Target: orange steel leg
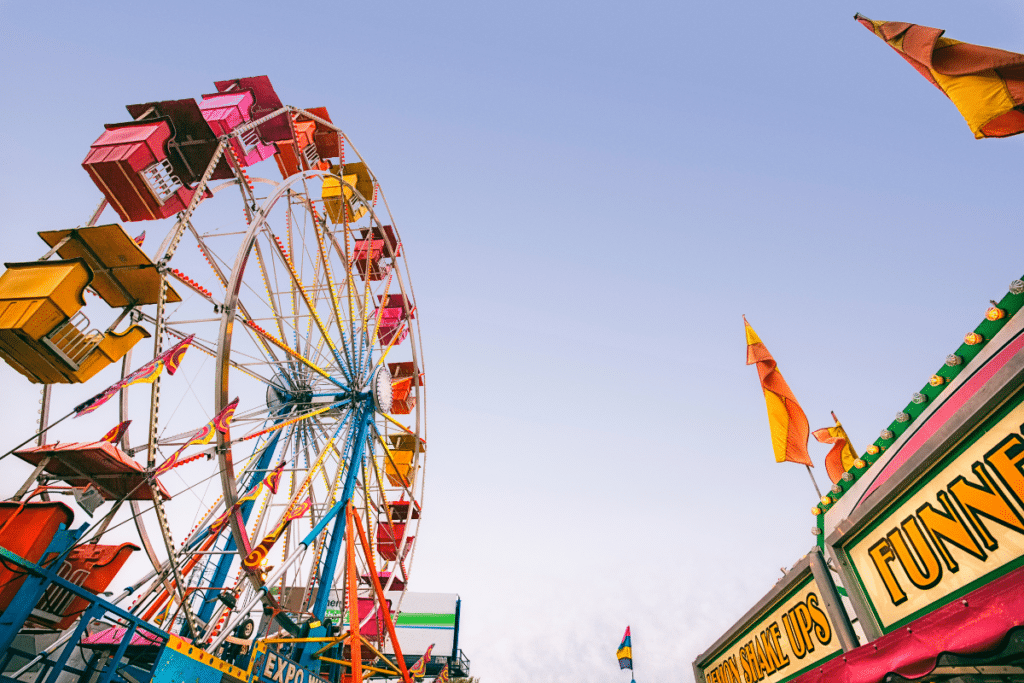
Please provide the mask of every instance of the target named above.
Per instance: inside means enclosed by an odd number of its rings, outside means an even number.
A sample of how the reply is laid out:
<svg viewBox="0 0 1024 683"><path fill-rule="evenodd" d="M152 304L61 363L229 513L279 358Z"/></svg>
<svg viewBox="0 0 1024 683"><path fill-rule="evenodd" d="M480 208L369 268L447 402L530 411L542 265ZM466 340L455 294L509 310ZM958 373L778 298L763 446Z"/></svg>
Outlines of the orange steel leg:
<svg viewBox="0 0 1024 683"><path fill-rule="evenodd" d="M350 501L346 509L346 527L347 541L346 545L349 615L350 627L350 651L351 671L353 683L362 683L362 675L360 629L360 620L358 608L357 579L355 557L355 549L353 529L353 508Z"/></svg>
<svg viewBox="0 0 1024 683"><path fill-rule="evenodd" d="M397 638L395 629L373 561L372 551L368 543L367 538L360 519L357 515L352 515L358 532L361 544L368 560L369 569L375 592L384 609L382 610L386 626L391 639L396 658L404 683L414 683L410 676Z"/></svg>

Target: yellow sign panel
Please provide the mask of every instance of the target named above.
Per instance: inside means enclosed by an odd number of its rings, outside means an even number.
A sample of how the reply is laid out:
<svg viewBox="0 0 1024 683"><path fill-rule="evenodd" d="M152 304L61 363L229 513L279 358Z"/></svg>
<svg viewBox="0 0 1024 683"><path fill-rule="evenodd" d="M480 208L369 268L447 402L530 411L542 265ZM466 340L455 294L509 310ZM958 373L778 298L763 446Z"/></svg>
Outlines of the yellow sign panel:
<svg viewBox="0 0 1024 683"><path fill-rule="evenodd" d="M824 606L821 592L813 578L809 578L767 613L759 618L706 665L701 667L705 681L709 683L755 683L761 681L772 683L783 683L830 658L841 650L838 637Z"/></svg>
<svg viewBox="0 0 1024 683"><path fill-rule="evenodd" d="M892 505L846 550L883 630L889 631L977 587L980 583L1012 569L1024 562L1024 438L1020 433L1024 419L1024 402L1008 410L964 447L959 454L934 469L923 483L916 484L903 499Z"/></svg>

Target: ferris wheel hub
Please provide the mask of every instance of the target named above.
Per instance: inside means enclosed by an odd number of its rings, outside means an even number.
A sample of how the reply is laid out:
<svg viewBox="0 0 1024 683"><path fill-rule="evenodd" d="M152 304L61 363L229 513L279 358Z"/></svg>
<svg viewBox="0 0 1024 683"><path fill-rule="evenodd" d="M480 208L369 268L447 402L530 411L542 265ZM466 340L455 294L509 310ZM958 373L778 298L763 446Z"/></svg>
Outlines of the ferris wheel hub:
<svg viewBox="0 0 1024 683"><path fill-rule="evenodd" d="M313 405L313 390L308 384L300 383L296 387L296 389L292 396L291 402L294 408L300 411L308 410Z"/></svg>
<svg viewBox="0 0 1024 683"><path fill-rule="evenodd" d="M376 409L383 413L390 413L393 407L393 401L392 376L390 370L385 364L381 364L377 369L373 375L370 382L372 389L372 393Z"/></svg>

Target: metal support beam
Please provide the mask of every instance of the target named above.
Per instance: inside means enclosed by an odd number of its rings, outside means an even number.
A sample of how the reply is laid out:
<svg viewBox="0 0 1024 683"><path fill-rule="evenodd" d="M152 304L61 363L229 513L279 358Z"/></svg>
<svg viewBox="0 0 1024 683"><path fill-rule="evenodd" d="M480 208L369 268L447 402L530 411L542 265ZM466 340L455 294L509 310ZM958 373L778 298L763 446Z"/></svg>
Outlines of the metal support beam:
<svg viewBox="0 0 1024 683"><path fill-rule="evenodd" d="M319 579L316 597L311 611L317 620L323 621L331 590L338 557L345 534L345 517L339 514L331 536L330 542ZM367 400L358 417L359 421L358 427L352 447L352 454L349 461L345 483L339 504L343 507L351 500L357 475L360 471L367 438L369 424L373 419L373 410L371 401Z"/></svg>
<svg viewBox="0 0 1024 683"><path fill-rule="evenodd" d="M816 546L809 552L810 568L819 589L824 606L833 624L844 652L848 652L860 646L859 642L850 622L849 617L842 603L826 564L820 548Z"/></svg>

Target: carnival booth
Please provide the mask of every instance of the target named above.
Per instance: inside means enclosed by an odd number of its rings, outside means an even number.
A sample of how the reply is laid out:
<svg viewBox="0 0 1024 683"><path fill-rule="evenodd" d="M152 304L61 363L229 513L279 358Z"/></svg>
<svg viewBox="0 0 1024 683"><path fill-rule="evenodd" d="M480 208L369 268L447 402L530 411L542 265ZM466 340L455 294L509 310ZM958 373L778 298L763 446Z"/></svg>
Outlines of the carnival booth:
<svg viewBox="0 0 1024 683"><path fill-rule="evenodd" d="M817 544L755 608L694 662L695 680L718 683L762 681L812 683L875 683L908 679L935 681L949 680L1024 681L1024 352L1024 280L1014 280L1000 302L992 302L981 322L917 392L854 464L813 509Z"/></svg>

